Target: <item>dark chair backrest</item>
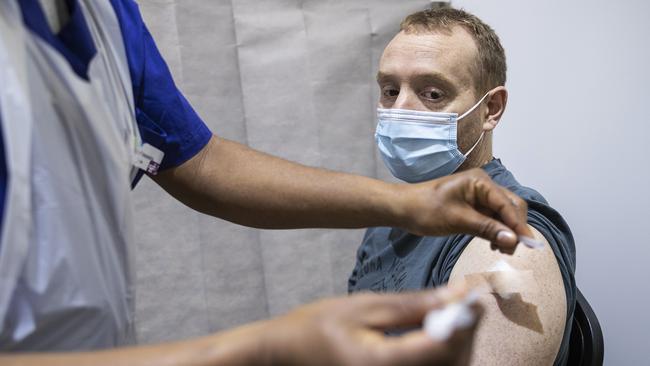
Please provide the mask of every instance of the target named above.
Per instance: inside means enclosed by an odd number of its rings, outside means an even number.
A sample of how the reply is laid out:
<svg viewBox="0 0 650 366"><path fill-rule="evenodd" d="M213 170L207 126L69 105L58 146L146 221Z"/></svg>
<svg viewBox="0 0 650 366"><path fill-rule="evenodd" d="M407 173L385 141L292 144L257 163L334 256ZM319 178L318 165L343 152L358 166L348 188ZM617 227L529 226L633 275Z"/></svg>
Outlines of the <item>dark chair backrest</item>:
<svg viewBox="0 0 650 366"><path fill-rule="evenodd" d="M574 366L602 366L604 353L604 345L602 329L598 320L593 310L586 299L578 288L577 293L576 306L574 314L572 328L569 343L569 350L568 365Z"/></svg>

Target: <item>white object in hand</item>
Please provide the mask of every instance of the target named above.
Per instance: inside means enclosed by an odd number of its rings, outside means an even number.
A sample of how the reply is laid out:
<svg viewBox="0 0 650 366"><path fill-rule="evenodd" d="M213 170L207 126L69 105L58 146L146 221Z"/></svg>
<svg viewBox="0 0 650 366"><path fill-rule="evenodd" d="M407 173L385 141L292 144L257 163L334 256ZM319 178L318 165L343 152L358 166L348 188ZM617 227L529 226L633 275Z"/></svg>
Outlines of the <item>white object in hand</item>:
<svg viewBox="0 0 650 366"><path fill-rule="evenodd" d="M540 241L530 237L520 235L518 238L521 243L532 249L538 249L544 247L544 243Z"/></svg>
<svg viewBox="0 0 650 366"><path fill-rule="evenodd" d="M469 328L475 321L475 315L469 307L477 301L480 294L476 291L471 291L464 299L458 302L452 303L442 308L433 310L428 313L424 320L424 331L433 339L437 341L444 341L448 339L455 330Z"/></svg>

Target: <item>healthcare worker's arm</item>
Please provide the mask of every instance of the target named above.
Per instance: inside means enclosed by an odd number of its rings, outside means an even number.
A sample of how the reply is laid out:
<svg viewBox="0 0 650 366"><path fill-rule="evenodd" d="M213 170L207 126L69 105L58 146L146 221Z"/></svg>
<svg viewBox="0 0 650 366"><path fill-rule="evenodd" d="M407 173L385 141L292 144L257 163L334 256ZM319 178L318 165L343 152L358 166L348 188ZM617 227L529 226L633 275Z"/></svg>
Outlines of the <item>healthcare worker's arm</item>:
<svg viewBox="0 0 650 366"><path fill-rule="evenodd" d="M472 336L476 324L465 330L458 330L445 342L432 341L423 331L415 331L400 337L386 337L383 329L419 326L428 311L464 296L463 290L442 290L403 294L365 294L326 300L304 306L282 317L250 324L233 330L193 340L181 342L92 352L62 353L0 354L0 364L4 366L79 366L154 365L158 366L277 365L458 365L467 364L472 344ZM478 316L481 309L475 306L473 310Z"/></svg>
<svg viewBox="0 0 650 366"><path fill-rule="evenodd" d="M468 233L490 240L505 250L512 250L517 242L515 234L530 236L531 232L526 225L526 202L493 182L484 172L477 169L418 184L392 184L365 177L308 167L258 152L243 145L214 136L196 156L179 166L164 171L152 178L176 198L196 210L243 225L267 229L320 228L354 228L378 226L398 226L420 235L445 235L455 233Z"/></svg>
<svg viewBox="0 0 650 366"><path fill-rule="evenodd" d="M454 266L449 282L451 285L477 281L482 276L494 276L488 279L493 293L485 293L479 300L485 310L485 316L477 331L472 360L472 365L552 365L557 355L563 336L567 311L567 303L563 280L556 257L547 241L538 231L531 227L536 239L544 243L544 247L539 249L531 249L522 245L518 246L513 255L505 255L491 250L482 239L475 238L467 246ZM494 275L494 269L503 271ZM503 273L504 267L509 271Z"/></svg>

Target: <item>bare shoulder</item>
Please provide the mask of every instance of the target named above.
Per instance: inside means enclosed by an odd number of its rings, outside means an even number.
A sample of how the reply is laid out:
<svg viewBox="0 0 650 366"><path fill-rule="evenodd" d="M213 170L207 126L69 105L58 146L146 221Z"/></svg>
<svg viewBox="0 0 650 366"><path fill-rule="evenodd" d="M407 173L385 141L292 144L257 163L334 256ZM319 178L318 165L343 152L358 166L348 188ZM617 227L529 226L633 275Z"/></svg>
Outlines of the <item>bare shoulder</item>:
<svg viewBox="0 0 650 366"><path fill-rule="evenodd" d="M546 244L544 248L535 250L519 245L513 255L502 254L490 248L490 243L480 238L474 238L464 250L452 271L449 282L451 285L461 283L485 283L492 289L490 293L482 294L480 301L486 310L478 330L473 353L472 365L552 365L558 352L562 340L566 319L566 295L560 270L555 256L548 242L538 231L531 227L537 239Z"/></svg>

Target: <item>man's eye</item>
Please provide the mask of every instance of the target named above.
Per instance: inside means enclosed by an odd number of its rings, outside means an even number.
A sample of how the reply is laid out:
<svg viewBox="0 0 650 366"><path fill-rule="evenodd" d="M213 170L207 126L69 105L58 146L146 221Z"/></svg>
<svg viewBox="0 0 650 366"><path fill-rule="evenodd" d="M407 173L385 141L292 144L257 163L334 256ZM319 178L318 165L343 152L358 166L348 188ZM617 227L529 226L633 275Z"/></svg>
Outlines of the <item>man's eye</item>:
<svg viewBox="0 0 650 366"><path fill-rule="evenodd" d="M382 95L385 97L397 97L399 94L399 90L394 88L383 88L382 91Z"/></svg>
<svg viewBox="0 0 650 366"><path fill-rule="evenodd" d="M436 90L428 90L430 91L425 91L420 94L424 97L424 98L436 101L440 100L442 97L442 93Z"/></svg>

